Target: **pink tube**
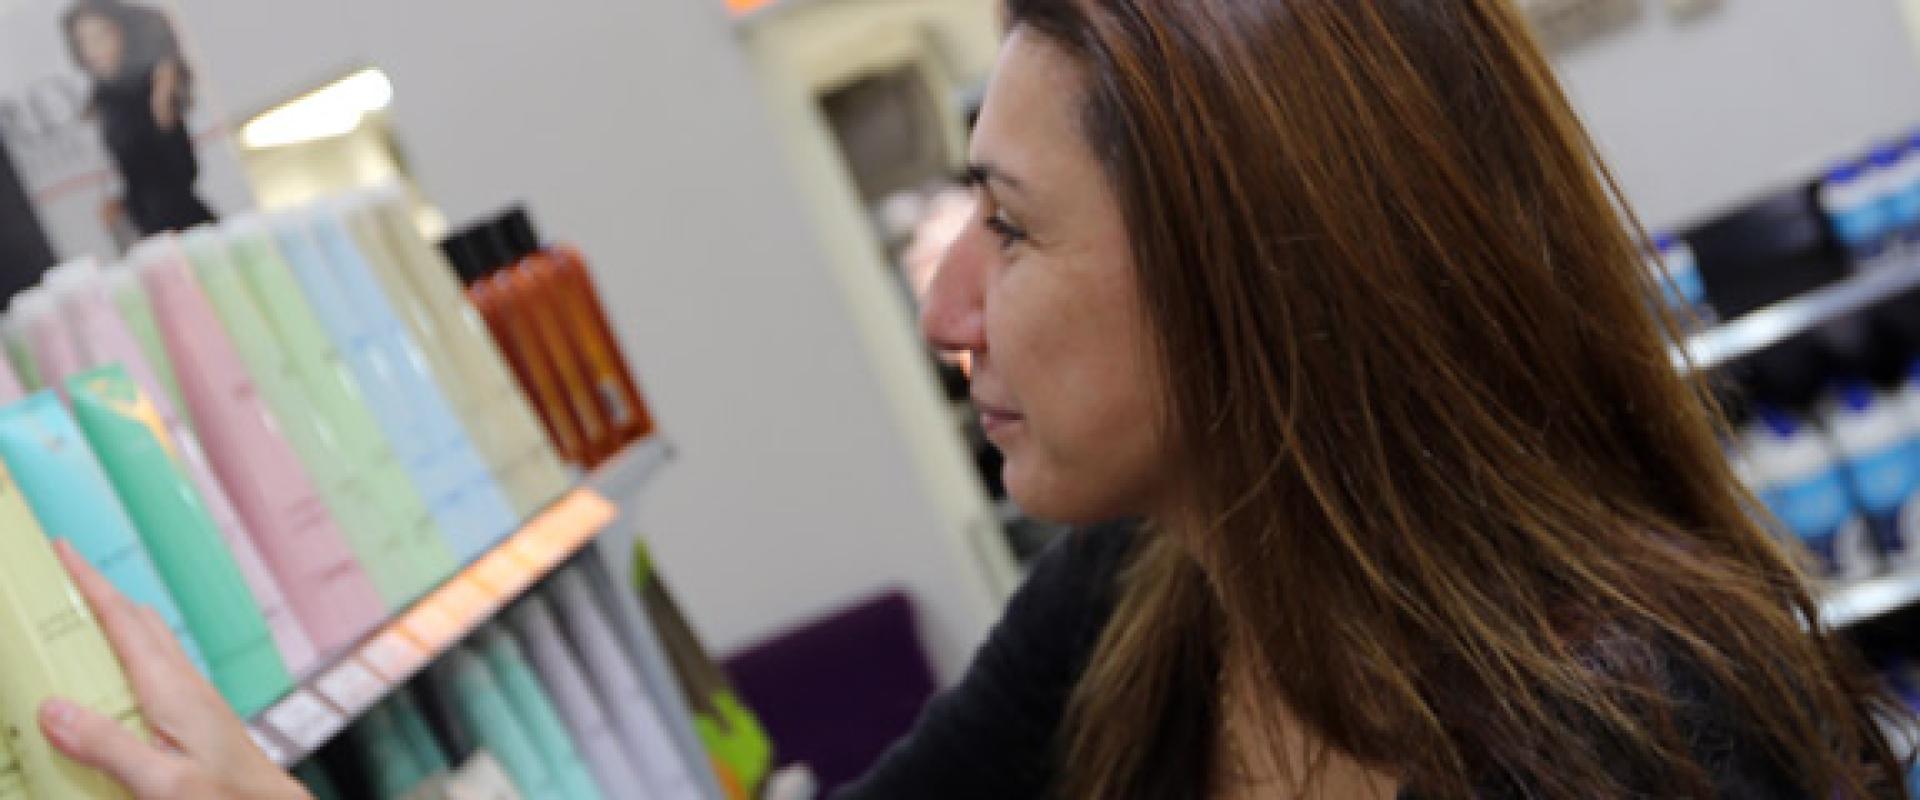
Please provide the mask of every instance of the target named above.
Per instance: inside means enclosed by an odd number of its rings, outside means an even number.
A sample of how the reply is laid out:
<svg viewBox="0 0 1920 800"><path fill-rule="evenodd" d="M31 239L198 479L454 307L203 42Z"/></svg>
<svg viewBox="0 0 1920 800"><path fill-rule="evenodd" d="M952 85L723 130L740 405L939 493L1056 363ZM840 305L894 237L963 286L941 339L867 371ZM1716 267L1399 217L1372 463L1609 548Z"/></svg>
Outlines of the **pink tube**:
<svg viewBox="0 0 1920 800"><path fill-rule="evenodd" d="M159 237L136 251L130 260L139 269L182 392L217 475L221 479L314 644L325 653L352 643L384 619L385 607L361 564L355 559L333 517L254 386L175 239Z"/></svg>
<svg viewBox="0 0 1920 800"><path fill-rule="evenodd" d="M0 358L0 406L10 405L24 398L25 394L23 386L11 364L4 358Z"/></svg>
<svg viewBox="0 0 1920 800"><path fill-rule="evenodd" d="M312 641L292 611L277 580L273 577L224 486L216 479L197 436L173 404L142 349L106 289L105 278L95 261L89 259L65 264L50 271L44 279L75 338L84 368L119 363L152 401L177 449L176 455L201 496L263 614L287 669L296 676L303 675L317 663L319 655Z"/></svg>
<svg viewBox="0 0 1920 800"><path fill-rule="evenodd" d="M20 291L12 302L10 311L24 333L26 342L46 386L62 392L67 378L83 369L79 352L71 332L60 316L52 293L42 285Z"/></svg>

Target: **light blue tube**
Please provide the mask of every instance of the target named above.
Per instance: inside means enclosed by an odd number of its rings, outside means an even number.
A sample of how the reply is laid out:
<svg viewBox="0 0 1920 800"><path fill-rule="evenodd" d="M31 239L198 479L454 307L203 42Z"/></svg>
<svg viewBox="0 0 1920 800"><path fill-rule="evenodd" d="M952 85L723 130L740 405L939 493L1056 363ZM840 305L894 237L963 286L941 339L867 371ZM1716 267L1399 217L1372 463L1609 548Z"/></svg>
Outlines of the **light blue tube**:
<svg viewBox="0 0 1920 800"><path fill-rule="evenodd" d="M479 557L519 526L519 518L430 371L431 367L374 278L369 265L344 228L323 214L305 218L284 218L275 224L276 234L304 293L369 395L380 421L462 562Z"/></svg>
<svg viewBox="0 0 1920 800"><path fill-rule="evenodd" d="M28 504L50 537L67 541L134 603L155 608L202 673L208 674L206 664L174 600L155 567L118 495L74 420L50 389L0 409L0 452Z"/></svg>

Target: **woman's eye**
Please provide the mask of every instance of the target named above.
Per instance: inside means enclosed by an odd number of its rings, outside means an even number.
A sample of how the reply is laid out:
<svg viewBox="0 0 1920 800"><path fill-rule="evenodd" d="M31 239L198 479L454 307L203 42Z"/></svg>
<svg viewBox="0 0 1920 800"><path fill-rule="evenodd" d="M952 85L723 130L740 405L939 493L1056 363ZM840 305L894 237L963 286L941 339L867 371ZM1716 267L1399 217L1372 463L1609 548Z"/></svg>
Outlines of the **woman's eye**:
<svg viewBox="0 0 1920 800"><path fill-rule="evenodd" d="M1001 214L997 213L987 217L984 221L984 227L1001 238L1001 249L1007 249L1027 239L1027 233Z"/></svg>

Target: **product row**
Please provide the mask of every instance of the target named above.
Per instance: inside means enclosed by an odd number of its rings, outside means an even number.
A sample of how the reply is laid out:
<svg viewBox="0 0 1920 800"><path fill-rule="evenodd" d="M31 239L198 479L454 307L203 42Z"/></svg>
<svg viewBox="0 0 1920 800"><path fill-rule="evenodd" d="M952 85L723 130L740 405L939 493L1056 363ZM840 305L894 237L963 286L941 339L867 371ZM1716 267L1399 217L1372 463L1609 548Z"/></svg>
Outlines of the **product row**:
<svg viewBox="0 0 1920 800"><path fill-rule="evenodd" d="M474 225L448 238L442 245L477 308L533 402L555 447L566 460L589 469L652 431L654 424L628 367L581 253L565 245L543 245L526 211L515 208L498 217Z"/></svg>
<svg viewBox="0 0 1920 800"><path fill-rule="evenodd" d="M1865 380L1837 380L1808 414L1798 415L1764 403L1755 405L1739 446L1731 454L1737 470L1766 505L1783 539L1805 556L1810 570L1836 581L1853 581L1881 573L1920 570L1920 361L1905 380L1897 387L1877 387Z"/></svg>
<svg viewBox="0 0 1920 800"><path fill-rule="evenodd" d="M0 367L0 458L8 475L0 513L0 709L18 751L17 781L32 798L114 796L90 775L52 757L32 720L41 700L51 694L76 697L139 728L120 670L53 558L50 541L63 539L134 601L158 610L238 714L251 717L329 654L349 645L506 536L572 482L439 253L413 232L399 198L383 193L266 218L252 217L144 242L110 269L85 262L64 265L14 301L4 327L23 380Z"/></svg>
<svg viewBox="0 0 1920 800"><path fill-rule="evenodd" d="M1846 248L1857 268L1877 264L1884 255L1920 239L1920 131L1911 135L1876 146L1868 153L1835 166L1825 175L1818 188L1818 201L1837 240Z"/></svg>
<svg viewBox="0 0 1920 800"><path fill-rule="evenodd" d="M608 609L575 567L557 574L546 588L526 598L431 666L422 677L366 714L329 747L295 771L317 798L525 798L529 800L692 800L702 795L637 664L619 643Z"/></svg>

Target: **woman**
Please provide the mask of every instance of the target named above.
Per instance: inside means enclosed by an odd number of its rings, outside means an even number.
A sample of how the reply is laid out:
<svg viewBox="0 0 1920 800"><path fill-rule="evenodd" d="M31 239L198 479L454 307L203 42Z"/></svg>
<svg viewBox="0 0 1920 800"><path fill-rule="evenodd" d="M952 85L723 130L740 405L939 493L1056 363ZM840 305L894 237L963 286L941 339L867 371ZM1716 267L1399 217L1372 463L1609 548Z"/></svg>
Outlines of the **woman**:
<svg viewBox="0 0 1920 800"><path fill-rule="evenodd" d="M1635 235L1545 63L1506 0L1012 0L1010 33L972 146L978 211L937 277L923 326L938 345L970 354L983 419L1006 454L1005 481L1026 509L1062 521L1143 520L1091 529L1047 555L968 675L848 798L1620 798L1806 798L1904 796L1898 762L1872 720L1883 700L1817 618L1802 579L1747 513L1753 502L1728 474L1704 394L1673 371ZM54 737L84 760L132 777L164 754L91 739L105 724L69 711L76 733ZM220 775L226 763L197 761L193 776Z"/></svg>
<svg viewBox="0 0 1920 800"><path fill-rule="evenodd" d="M184 116L190 106L190 76L167 18L158 11L129 5L119 0L83 0L65 14L64 26L72 56L95 83L91 109L100 122L103 139L124 183L123 209L142 235L185 229L215 218L194 190L200 169Z"/></svg>

